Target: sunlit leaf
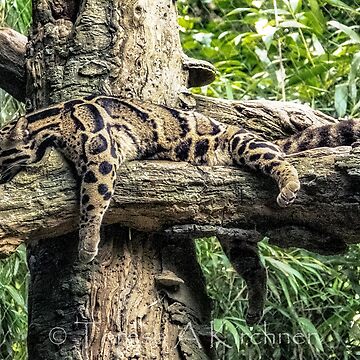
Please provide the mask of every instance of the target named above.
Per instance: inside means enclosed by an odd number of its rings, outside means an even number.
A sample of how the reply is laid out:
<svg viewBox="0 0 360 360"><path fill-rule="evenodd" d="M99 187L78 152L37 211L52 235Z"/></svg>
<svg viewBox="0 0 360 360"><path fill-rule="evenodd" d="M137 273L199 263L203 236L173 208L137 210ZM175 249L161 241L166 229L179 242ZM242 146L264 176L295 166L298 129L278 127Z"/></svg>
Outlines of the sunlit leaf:
<svg viewBox="0 0 360 360"><path fill-rule="evenodd" d="M226 16L230 16L241 13L246 12L250 12L257 11L253 8L237 8L235 9L234 9L228 13L227 12Z"/></svg>
<svg viewBox="0 0 360 360"><path fill-rule="evenodd" d="M288 264L284 262L279 261L275 259L268 258L267 261L275 267L281 271L287 276L292 275L299 279L300 280L304 283L305 283L305 281L303 277L300 273L299 271L298 271Z"/></svg>
<svg viewBox="0 0 360 360"><path fill-rule="evenodd" d="M279 23L280 28L281 27L288 28L307 28L309 27L295 20L286 20Z"/></svg>
<svg viewBox="0 0 360 360"><path fill-rule="evenodd" d="M354 55L351 65L350 73L349 74L349 93L351 100L355 103L357 99L357 79L359 78L360 72L360 52L359 52Z"/></svg>
<svg viewBox="0 0 360 360"><path fill-rule="evenodd" d="M302 4L302 0L289 0L289 3L291 8L294 13L295 13L300 9Z"/></svg>
<svg viewBox="0 0 360 360"><path fill-rule="evenodd" d="M352 13L359 14L360 14L360 12L355 9L357 8L354 8L348 5L342 1L338 0L325 0L325 2L335 7L346 10Z"/></svg>
<svg viewBox="0 0 360 360"><path fill-rule="evenodd" d="M340 84L336 85L335 90L335 107L337 114L339 117L343 117L346 113L347 109L348 91L348 84L346 83L342 83L344 84Z"/></svg>
<svg viewBox="0 0 360 360"><path fill-rule="evenodd" d="M359 44L360 44L360 36L353 30L349 27L337 21L333 20L332 20L328 22L328 24L342 31L346 34L355 42Z"/></svg>

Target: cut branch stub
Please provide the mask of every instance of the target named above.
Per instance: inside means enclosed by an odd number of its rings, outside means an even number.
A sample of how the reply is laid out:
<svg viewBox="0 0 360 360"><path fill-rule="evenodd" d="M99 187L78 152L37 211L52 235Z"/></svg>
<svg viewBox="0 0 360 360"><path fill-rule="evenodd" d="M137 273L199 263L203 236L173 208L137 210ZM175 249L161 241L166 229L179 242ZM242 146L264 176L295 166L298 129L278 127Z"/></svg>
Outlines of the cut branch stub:
<svg viewBox="0 0 360 360"><path fill-rule="evenodd" d="M216 68L210 63L206 61L197 59L191 58L184 54L183 57L183 66L185 70L187 70L189 74L188 79L188 87L199 87L207 85L211 83L215 80L216 74Z"/></svg>

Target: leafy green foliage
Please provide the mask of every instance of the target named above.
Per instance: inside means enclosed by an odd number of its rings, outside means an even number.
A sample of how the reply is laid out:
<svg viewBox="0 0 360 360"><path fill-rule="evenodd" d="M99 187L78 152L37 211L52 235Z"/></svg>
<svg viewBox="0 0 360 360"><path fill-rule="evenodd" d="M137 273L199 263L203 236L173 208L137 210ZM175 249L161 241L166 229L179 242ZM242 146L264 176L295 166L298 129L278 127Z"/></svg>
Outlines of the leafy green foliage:
<svg viewBox="0 0 360 360"><path fill-rule="evenodd" d="M0 0L0 22L1 26L7 26L12 28L21 33L26 35L31 21L31 0Z"/></svg>
<svg viewBox="0 0 360 360"><path fill-rule="evenodd" d="M253 328L249 328L244 321L244 315L246 311L246 293L243 282L234 271L222 251L218 242L213 238L198 240L197 245L198 255L206 276L209 293L214 299L214 330L220 333L224 338L216 343L220 359L285 359L289 360L306 359L358 359L360 347L360 335L359 331L360 321L360 291L359 287L360 269L360 246L354 246L345 257L320 257L301 250L287 251L271 246L265 240L259 244L262 259L269 272L268 289L268 298L265 310L264 323Z"/></svg>
<svg viewBox="0 0 360 360"><path fill-rule="evenodd" d="M10 259L0 261L0 359L9 360L19 360L26 359L27 310L26 297L27 299L27 272L25 247L22 245Z"/></svg>
<svg viewBox="0 0 360 360"><path fill-rule="evenodd" d="M360 97L358 92L359 84L359 76L360 37L357 32L360 21L360 4L352 1L346 2L331 0L257 0L225 0L189 1L180 1L180 22L184 49L190 56L208 60L216 65L219 75L216 82L200 90L204 94L232 99L249 98L264 98L278 100L294 100L308 103L316 108L341 117L348 115L355 116L359 115Z"/></svg>

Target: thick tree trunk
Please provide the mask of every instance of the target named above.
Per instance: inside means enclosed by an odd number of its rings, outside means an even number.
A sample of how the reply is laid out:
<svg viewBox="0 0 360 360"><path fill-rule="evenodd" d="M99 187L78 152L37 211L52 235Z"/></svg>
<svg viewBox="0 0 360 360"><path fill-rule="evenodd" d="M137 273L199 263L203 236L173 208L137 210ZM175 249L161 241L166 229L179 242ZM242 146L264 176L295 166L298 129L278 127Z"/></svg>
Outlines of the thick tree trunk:
<svg viewBox="0 0 360 360"><path fill-rule="evenodd" d="M161 235L130 231L112 226L103 230L103 243L96 261L90 265L79 264L76 259L78 238L77 232L54 238L28 244L28 260L31 277L29 293L29 325L28 344L30 360L59 359L207 359L211 351L202 345L200 334L210 321L210 306L201 273L196 262L194 249L190 242L175 245L164 241ZM144 99L174 106L178 104L180 91L189 81L189 63L185 64L178 36L175 4L168 0L135 2L130 0L112 1L87 0L80 3L75 1L33 2L33 27L27 50L27 83L28 107L36 109L54 103L90 94L108 93ZM75 212L70 217L75 229L78 216ZM60 178L56 177L54 182L59 184ZM174 262L173 257L184 261Z"/></svg>

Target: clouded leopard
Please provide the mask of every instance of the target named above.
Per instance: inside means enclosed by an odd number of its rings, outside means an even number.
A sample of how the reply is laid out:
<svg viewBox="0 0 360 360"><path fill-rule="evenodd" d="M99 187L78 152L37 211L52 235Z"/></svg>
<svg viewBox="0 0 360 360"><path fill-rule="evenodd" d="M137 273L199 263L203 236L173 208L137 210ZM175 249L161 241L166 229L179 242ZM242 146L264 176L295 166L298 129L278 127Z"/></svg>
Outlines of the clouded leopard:
<svg viewBox="0 0 360 360"><path fill-rule="evenodd" d="M187 111L135 100L127 100L106 96L92 96L65 102L27 115L5 125L0 131L0 183L7 182L25 166L40 161L48 147L54 147L73 163L81 180L80 201L79 259L84 262L90 262L97 254L100 237L100 226L113 194L117 170L124 162L136 159L164 159L176 161L186 161L196 165L222 165L245 166L258 170L271 177L276 181L279 188L277 203L283 208L293 202L300 187L297 171L285 158L285 154L319 146L330 146L350 144L355 141L355 132L360 130L350 121L308 130L287 140L279 141L277 145L266 141L240 127L220 123L195 111ZM257 260L252 269L240 261L246 254L238 254L239 259L231 259L236 268L245 279L250 289L252 277L251 272L262 266ZM252 312L250 305L250 321L257 320L263 300L260 290L254 292L253 297L258 304ZM261 283L266 281L262 272Z"/></svg>

